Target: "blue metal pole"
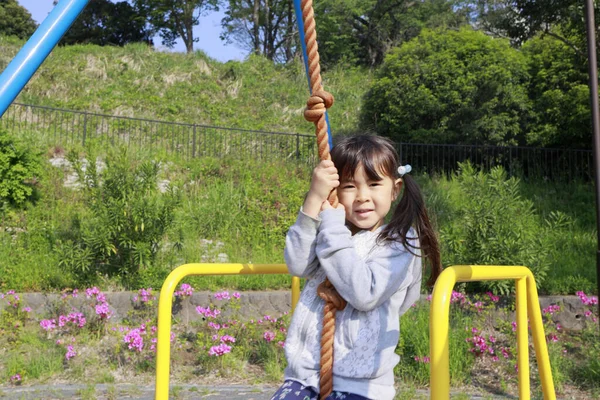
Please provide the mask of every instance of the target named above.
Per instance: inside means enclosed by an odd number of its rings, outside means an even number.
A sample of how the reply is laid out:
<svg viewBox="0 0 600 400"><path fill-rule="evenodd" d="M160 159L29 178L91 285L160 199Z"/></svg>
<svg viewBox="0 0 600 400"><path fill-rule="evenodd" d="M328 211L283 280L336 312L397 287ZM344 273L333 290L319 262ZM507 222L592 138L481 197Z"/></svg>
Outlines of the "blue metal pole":
<svg viewBox="0 0 600 400"><path fill-rule="evenodd" d="M294 0L295 11L296 15L298 29L300 37L300 41L302 49L305 68L309 89L312 95L312 91L309 73L308 60L306 44L305 40L304 27L303 16L301 6L301 0ZM330 149L333 149L332 137L330 124L327 111L325 115L327 124L328 132L328 140Z"/></svg>
<svg viewBox="0 0 600 400"><path fill-rule="evenodd" d="M0 76L0 118L4 113L34 74L87 4L89 0L60 0L49 15L42 23Z"/></svg>

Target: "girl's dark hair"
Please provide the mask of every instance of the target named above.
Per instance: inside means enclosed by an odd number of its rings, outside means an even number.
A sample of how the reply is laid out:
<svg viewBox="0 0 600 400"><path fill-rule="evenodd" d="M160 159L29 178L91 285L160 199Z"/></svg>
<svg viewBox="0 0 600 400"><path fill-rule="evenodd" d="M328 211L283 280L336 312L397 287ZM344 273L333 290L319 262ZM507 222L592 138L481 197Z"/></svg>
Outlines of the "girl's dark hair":
<svg viewBox="0 0 600 400"><path fill-rule="evenodd" d="M407 250L414 254L411 249L417 248L408 241L415 238L407 236L411 227L415 228L420 244L421 255L428 260L431 270L431 275L426 285L432 286L442 270L439 245L435 232L429 219L420 188L416 182L410 175L406 174L402 178L404 188L402 196L393 213L391 220L379 235L380 240L401 242ZM359 166L363 166L365 172L370 179L377 181L384 179L381 175L388 176L395 180L400 177L397 170L400 165L399 157L393 143L388 139L380 136L368 135L359 135L342 138L332 149L331 156L340 176L340 180L347 180L352 178Z"/></svg>

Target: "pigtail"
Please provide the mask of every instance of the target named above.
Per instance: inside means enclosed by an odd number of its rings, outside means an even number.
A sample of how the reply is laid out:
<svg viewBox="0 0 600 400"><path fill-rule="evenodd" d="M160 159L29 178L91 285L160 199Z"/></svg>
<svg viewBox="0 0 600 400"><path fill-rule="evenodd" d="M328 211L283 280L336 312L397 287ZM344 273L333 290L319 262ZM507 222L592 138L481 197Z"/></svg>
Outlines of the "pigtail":
<svg viewBox="0 0 600 400"><path fill-rule="evenodd" d="M382 232L380 237L389 240L398 240L410 251L416 247L410 244L409 240L418 238L420 243L420 248L422 256L428 260L430 271L430 276L427 282L428 286L432 287L442 270L439 243L436 235L429 218L421 190L416 181L409 174L402 177L404 188L403 195L395 210L389 223ZM411 226L415 229L417 234L417 238L407 236Z"/></svg>

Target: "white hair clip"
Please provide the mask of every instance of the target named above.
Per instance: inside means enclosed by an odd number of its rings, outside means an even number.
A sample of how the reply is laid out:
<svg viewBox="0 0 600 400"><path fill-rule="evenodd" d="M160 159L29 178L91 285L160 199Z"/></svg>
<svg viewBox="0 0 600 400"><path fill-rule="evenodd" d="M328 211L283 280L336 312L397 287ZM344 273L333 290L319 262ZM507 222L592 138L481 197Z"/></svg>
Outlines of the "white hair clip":
<svg viewBox="0 0 600 400"><path fill-rule="evenodd" d="M411 165L408 164L403 166L398 167L398 172L401 178L404 175L409 173L412 169Z"/></svg>

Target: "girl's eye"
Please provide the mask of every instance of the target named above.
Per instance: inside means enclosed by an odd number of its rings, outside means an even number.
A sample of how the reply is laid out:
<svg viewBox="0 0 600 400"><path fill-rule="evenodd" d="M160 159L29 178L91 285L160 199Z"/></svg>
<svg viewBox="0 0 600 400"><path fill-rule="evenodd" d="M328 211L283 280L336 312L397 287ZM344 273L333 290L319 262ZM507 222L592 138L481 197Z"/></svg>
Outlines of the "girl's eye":
<svg viewBox="0 0 600 400"><path fill-rule="evenodd" d="M381 183L377 182L373 183L372 183L369 185L374 187L377 186L381 186Z"/></svg>
<svg viewBox="0 0 600 400"><path fill-rule="evenodd" d="M350 189L354 188L354 185L348 184L344 185L342 185L342 189Z"/></svg>

